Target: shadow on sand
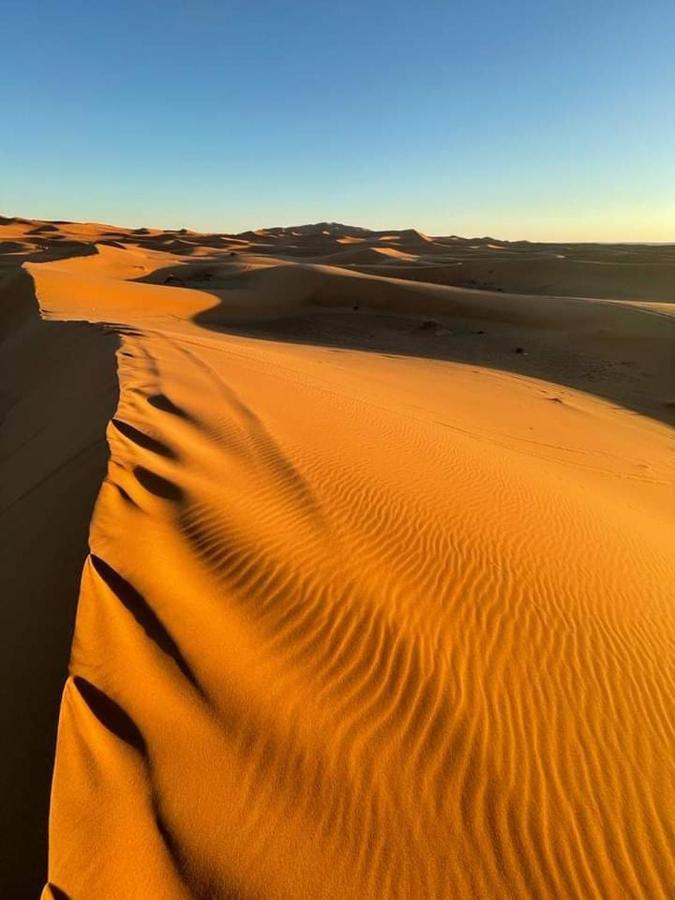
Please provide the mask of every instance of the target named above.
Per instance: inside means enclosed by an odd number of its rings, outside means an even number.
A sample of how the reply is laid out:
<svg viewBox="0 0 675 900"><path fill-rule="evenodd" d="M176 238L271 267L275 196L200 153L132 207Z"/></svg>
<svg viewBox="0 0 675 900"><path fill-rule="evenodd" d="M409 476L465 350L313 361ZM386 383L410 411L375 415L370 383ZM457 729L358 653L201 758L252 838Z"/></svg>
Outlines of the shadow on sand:
<svg viewBox="0 0 675 900"><path fill-rule="evenodd" d="M452 362L540 379L563 388L573 388L666 424L675 425L675 383L671 350L675 341L675 318L653 314L628 306L612 306L606 328L596 327L578 335L571 329L531 327L524 323L431 314L389 315L370 311L356 304L338 312L315 308L300 315L233 323L220 304L197 315L193 321L207 329L261 339L319 346L340 350L353 350Z"/></svg>
<svg viewBox="0 0 675 900"><path fill-rule="evenodd" d="M118 338L84 323L51 323L41 320L30 277L21 272L0 286L0 364L3 370L2 423L0 430L0 520L3 538L0 547L0 693L0 797L0 881L3 898L37 898L47 877L47 828L49 800L60 698L67 672L81 572L88 549L88 532L93 506L106 470L108 451L104 430L117 405L118 393L115 354Z"/></svg>

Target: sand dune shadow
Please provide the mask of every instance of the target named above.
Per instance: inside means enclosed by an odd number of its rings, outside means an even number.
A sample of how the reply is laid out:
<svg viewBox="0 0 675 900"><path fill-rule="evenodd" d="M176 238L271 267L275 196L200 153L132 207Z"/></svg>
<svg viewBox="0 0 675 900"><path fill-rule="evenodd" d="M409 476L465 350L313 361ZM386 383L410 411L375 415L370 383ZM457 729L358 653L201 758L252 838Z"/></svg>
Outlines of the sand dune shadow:
<svg viewBox="0 0 675 900"><path fill-rule="evenodd" d="M0 524L3 537L0 546L0 632L4 638L0 658L0 728L3 738L0 754L0 833L0 881L3 897L36 898L46 880L48 808L60 698L66 677L82 568L88 550L88 532L93 506L106 471L108 452L104 430L116 407L118 396L115 354L119 338L87 323L50 323L41 319L30 276L22 272L0 286L0 361L3 388L0 400Z"/></svg>

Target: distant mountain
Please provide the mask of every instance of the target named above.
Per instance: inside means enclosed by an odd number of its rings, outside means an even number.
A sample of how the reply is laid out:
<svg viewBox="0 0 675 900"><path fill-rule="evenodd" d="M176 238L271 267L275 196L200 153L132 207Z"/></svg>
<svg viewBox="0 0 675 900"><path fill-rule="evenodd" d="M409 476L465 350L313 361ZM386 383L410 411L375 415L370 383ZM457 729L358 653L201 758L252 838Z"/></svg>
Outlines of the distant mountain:
<svg viewBox="0 0 675 900"><path fill-rule="evenodd" d="M348 237L365 237L375 234L370 229L333 222L321 222L321 223L276 227L263 228L256 231L256 235L285 236L293 237L300 236L306 237L319 236ZM243 232L247 234L251 232Z"/></svg>

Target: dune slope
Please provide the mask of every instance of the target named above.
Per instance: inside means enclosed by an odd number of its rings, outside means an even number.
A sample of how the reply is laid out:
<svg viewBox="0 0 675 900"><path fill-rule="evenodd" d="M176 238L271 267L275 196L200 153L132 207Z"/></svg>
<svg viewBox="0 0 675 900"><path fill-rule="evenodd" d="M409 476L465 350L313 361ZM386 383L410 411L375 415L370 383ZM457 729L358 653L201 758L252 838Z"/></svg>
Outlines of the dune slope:
<svg viewBox="0 0 675 900"><path fill-rule="evenodd" d="M118 403L106 428L110 459L93 514L59 726L50 821L49 897L668 897L673 881L672 651L675 634L671 433L663 423L620 405L663 408L666 332L673 320L636 305L531 298L369 276L283 257L284 243L310 239L317 250L333 226L252 235L277 246L276 261L226 248L189 262L139 245L28 265L44 321L105 323L117 337ZM611 401L593 373L569 374L595 343L603 366L617 361ZM398 248L412 255L437 239L402 232ZM465 347L490 330L482 350L446 350L452 336ZM618 360L643 363L642 375L622 376ZM332 237L361 241L361 231L340 229ZM529 350L514 354L515 334Z"/></svg>
<svg viewBox="0 0 675 900"><path fill-rule="evenodd" d="M0 467L0 632L3 636L0 657L0 792L2 799L0 806L0 894L11 898L37 897L43 883L47 857L47 813L60 697L67 670L81 571L87 552L87 538L93 505L106 469L108 453L104 429L117 404L116 336L84 323L47 323L40 320L31 277L20 272L0 284Z"/></svg>

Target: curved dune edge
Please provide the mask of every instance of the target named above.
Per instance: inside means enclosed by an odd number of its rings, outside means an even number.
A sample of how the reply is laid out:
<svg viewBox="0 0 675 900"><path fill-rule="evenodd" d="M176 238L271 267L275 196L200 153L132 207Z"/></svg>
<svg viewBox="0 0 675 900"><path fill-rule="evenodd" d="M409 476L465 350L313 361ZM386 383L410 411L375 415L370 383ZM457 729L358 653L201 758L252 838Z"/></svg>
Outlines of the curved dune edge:
<svg viewBox="0 0 675 900"><path fill-rule="evenodd" d="M612 896L666 897L673 880L670 805L673 673L666 665L675 635L672 595L675 567L669 536L672 473L665 428L587 395L534 379L445 362L266 341L209 330L215 297L198 290L70 277L46 266L32 268L48 315L113 321L122 341L117 355L120 401L107 431L111 459L91 523L89 556L84 568L69 678L62 703L52 801L49 881L44 897L341 897Z"/></svg>
<svg viewBox="0 0 675 900"><path fill-rule="evenodd" d="M87 554L87 538L93 505L108 466L105 428L117 405L116 336L88 323L42 321L31 277L22 271L0 281L0 552L0 631L2 635L0 725L0 831L3 836L0 857L0 881L3 897L38 897L46 872L48 803L61 692L66 678L82 567Z"/></svg>

